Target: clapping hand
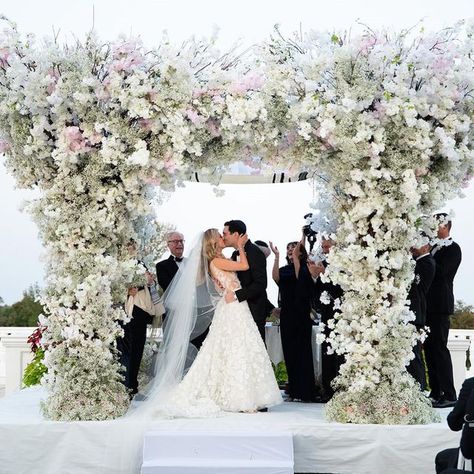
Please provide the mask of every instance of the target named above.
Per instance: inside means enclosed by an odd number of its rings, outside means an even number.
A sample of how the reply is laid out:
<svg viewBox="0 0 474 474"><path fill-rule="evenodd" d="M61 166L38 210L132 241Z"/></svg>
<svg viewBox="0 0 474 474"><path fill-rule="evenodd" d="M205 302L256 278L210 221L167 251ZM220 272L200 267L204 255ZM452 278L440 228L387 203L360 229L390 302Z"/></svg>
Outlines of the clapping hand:
<svg viewBox="0 0 474 474"><path fill-rule="evenodd" d="M278 249L273 243L273 242L270 241L269 244L272 251L275 255L276 256L278 257L280 253Z"/></svg>
<svg viewBox="0 0 474 474"><path fill-rule="evenodd" d="M298 242L293 251L292 256L293 261L298 260L299 260L300 257L302 252L301 253L301 248L303 244L300 242Z"/></svg>
<svg viewBox="0 0 474 474"><path fill-rule="evenodd" d="M138 292L138 288L134 287L128 289L128 296L136 297L134 296L136 296Z"/></svg>

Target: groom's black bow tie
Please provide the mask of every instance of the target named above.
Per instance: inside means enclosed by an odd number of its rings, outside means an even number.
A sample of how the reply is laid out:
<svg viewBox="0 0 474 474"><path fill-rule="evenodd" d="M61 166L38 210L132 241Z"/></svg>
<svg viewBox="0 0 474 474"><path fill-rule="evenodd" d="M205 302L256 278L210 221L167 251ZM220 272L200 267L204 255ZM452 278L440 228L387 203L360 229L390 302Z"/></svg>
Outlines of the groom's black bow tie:
<svg viewBox="0 0 474 474"><path fill-rule="evenodd" d="M174 257L174 260L177 262L181 262L183 259L183 257Z"/></svg>

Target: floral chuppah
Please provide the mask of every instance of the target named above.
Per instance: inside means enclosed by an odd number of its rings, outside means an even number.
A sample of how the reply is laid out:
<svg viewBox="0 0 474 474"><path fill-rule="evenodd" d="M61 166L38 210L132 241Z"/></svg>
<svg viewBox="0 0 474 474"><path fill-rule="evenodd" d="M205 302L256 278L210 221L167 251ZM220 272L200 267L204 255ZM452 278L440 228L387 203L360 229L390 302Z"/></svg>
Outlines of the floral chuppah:
<svg viewBox="0 0 474 474"><path fill-rule="evenodd" d="M244 156L260 155L267 165L317 171L327 179L333 212L339 223L328 277L346 290L330 341L334 349L347 357L337 382L341 391L326 408L330 420L366 423L427 423L436 417L404 369L415 337L405 299L413 271L408 249L416 239L417 218L444 203L470 176L473 164L473 31L460 25L434 35L391 35L368 32L354 39L321 34L287 40L277 36L257 49L251 59L220 55L212 42L191 41L178 50L165 39L159 49L147 53L139 43L128 41L102 45L93 36L69 49L50 44L38 49L32 38L22 38L11 24L3 33L0 43L0 83L1 149L8 154L7 164L21 187L39 187L44 195L31 206L48 251L48 281L44 294L48 374L43 382L50 394L44 406L45 415L53 419L103 419L121 416L128 407L127 395L119 379L114 342L121 330L117 322L126 318L121 307L125 288L141 270L125 251L130 237L150 248L147 241L153 221L151 184L171 190L189 172L204 168L213 171Z"/></svg>

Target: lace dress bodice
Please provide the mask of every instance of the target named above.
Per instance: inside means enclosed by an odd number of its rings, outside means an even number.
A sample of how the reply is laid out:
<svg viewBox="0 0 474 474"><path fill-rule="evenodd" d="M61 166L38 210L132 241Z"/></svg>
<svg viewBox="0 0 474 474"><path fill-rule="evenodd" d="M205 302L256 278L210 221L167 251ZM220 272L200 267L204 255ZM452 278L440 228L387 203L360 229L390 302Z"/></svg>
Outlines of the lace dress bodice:
<svg viewBox="0 0 474 474"><path fill-rule="evenodd" d="M236 273L232 271L225 271L218 268L216 266L212 261L209 266L212 275L222 286L226 290L234 291L241 288L240 282Z"/></svg>

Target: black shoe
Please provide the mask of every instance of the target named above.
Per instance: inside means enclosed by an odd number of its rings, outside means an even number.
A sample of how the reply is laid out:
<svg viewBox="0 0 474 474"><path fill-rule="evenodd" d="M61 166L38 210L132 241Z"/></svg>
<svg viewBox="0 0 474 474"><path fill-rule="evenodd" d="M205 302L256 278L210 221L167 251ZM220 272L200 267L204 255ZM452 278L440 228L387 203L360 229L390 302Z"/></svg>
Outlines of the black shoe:
<svg viewBox="0 0 474 474"><path fill-rule="evenodd" d="M434 408L443 408L454 407L456 403L456 400L449 400L444 397L441 397L441 398L434 402L432 402L433 409Z"/></svg>
<svg viewBox="0 0 474 474"><path fill-rule="evenodd" d="M262 408L261 408L256 411L260 412L268 412L268 408L266 407Z"/></svg>

